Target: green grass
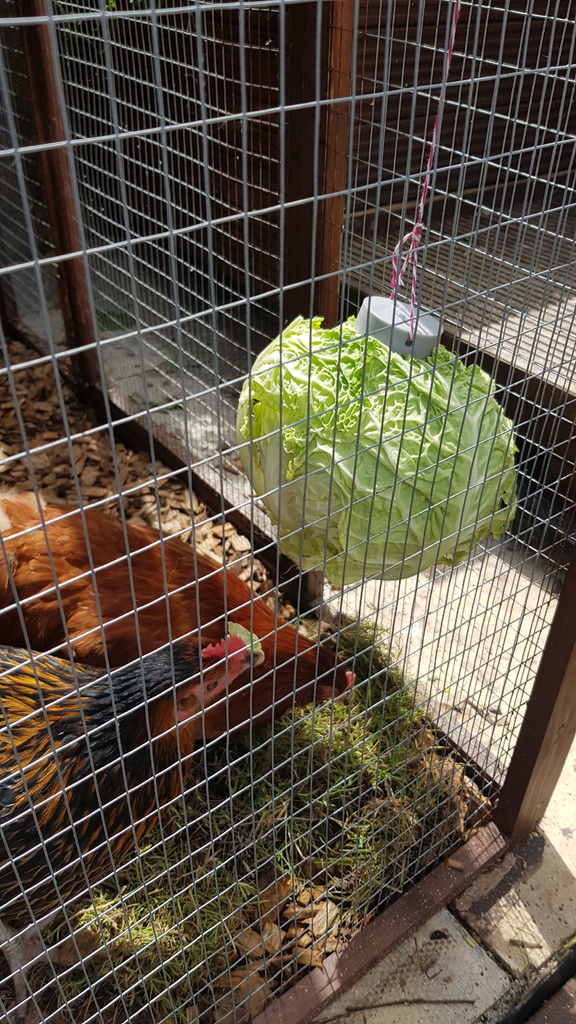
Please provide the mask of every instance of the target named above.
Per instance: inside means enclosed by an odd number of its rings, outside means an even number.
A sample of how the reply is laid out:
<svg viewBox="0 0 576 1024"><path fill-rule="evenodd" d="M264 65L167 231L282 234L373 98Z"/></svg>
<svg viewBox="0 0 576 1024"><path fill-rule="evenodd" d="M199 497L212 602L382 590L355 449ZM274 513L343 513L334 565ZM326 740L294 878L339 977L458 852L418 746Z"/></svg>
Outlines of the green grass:
<svg viewBox="0 0 576 1024"><path fill-rule="evenodd" d="M125 1000L102 1014L108 1024L141 1010L138 1021L186 1024L189 1005L214 998L201 992L208 983L229 987L229 968L244 964L239 936L244 927L258 928L260 890L269 883L288 878L295 893L304 886L320 887L339 908L342 925L356 922L372 908L401 892L405 882L447 849L442 834L442 815L455 811L448 783L455 762L441 756L391 652L387 636L370 625L350 627L341 634L340 649L346 656L356 650L356 686L345 702L298 710L279 721L271 733L228 739L195 754L188 793L150 837L139 863L120 872L121 899L116 888L101 887L93 892L93 903L75 912L73 925L96 930L104 945L82 971L75 969L60 978L61 990L72 1003L69 1019L84 1021L95 1008L86 993L87 981L99 983L99 1007L115 999L120 987ZM115 977L103 978L114 967Z"/></svg>

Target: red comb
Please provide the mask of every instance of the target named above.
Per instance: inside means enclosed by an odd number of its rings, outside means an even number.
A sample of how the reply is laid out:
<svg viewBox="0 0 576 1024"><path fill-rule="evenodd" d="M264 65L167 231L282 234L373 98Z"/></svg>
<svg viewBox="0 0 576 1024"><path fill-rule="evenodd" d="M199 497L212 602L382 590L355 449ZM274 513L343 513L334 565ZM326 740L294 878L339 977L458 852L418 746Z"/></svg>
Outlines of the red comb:
<svg viewBox="0 0 576 1024"><path fill-rule="evenodd" d="M216 644L210 644L202 650L202 657L213 659L222 659L246 648L246 644L242 638L236 635L229 635Z"/></svg>

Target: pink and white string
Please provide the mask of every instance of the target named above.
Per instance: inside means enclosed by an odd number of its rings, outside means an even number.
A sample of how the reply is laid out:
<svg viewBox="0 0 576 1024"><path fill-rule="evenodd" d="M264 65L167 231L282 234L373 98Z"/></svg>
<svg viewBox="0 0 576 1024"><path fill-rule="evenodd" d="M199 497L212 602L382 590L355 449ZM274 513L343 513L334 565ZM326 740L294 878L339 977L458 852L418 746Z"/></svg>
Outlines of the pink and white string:
<svg viewBox="0 0 576 1024"><path fill-rule="evenodd" d="M412 273L410 307L410 326L407 344L411 344L414 336L416 325L418 250L423 229L424 212L430 186L431 175L437 149L440 120L444 106L447 84L452 58L456 31L460 15L461 0L455 0L453 11L453 18L440 96L435 119L426 172L424 179L414 228L400 240L394 251L392 258L391 293L390 298L394 301L402 285L406 271L411 265ZM407 245L408 249L400 266L401 254Z"/></svg>

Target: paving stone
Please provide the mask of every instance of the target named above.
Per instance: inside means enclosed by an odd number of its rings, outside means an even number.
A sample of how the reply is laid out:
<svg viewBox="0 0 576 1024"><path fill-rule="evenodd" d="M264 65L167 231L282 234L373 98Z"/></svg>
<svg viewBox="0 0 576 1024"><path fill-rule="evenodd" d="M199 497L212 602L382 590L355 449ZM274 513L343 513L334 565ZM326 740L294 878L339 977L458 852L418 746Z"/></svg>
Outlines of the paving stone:
<svg viewBox="0 0 576 1024"><path fill-rule="evenodd" d="M529 1024L568 1024L576 1019L576 980L571 980L531 1018Z"/></svg>
<svg viewBox="0 0 576 1024"><path fill-rule="evenodd" d="M541 832L536 832L507 857L475 882L455 903L456 910L491 952L496 955L515 977L520 977L530 965L539 966L576 931L576 879L553 846Z"/></svg>
<svg viewBox="0 0 576 1024"><path fill-rule="evenodd" d="M433 1024L472 1024L508 987L509 977L471 937L451 913L444 909L435 915L413 936L402 944L354 985L353 989L333 1002L315 1018L315 1023L346 1020L347 1024Z"/></svg>
<svg viewBox="0 0 576 1024"><path fill-rule="evenodd" d="M573 744L560 779L541 825L542 830L572 872L576 877L576 739Z"/></svg>

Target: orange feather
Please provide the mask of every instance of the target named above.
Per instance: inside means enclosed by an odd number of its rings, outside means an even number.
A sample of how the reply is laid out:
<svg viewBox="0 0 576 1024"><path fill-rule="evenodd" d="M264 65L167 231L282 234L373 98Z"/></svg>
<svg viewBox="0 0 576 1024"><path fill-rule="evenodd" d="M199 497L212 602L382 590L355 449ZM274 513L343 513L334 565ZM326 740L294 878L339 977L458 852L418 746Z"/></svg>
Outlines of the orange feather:
<svg viewBox="0 0 576 1024"><path fill-rule="evenodd" d="M34 494L0 491L0 529L4 544L4 559L0 559L0 642L23 646L27 641L13 593L16 589L30 647L42 650L58 649L65 642L67 629L76 659L94 666L105 665L105 652L113 667L127 662L172 640L189 634L200 626L202 641L220 638L226 631L225 616L259 636L266 662L254 671L254 685L248 692L249 674L240 677L226 704L208 710L205 717L206 737L215 739L233 728L248 731L251 719L258 728L293 706L341 695L350 685L351 677L330 650L314 644L286 624L278 624L272 611L232 571L219 567L177 538L161 539L156 529L128 524L89 507L86 511L44 503L40 512Z"/></svg>

